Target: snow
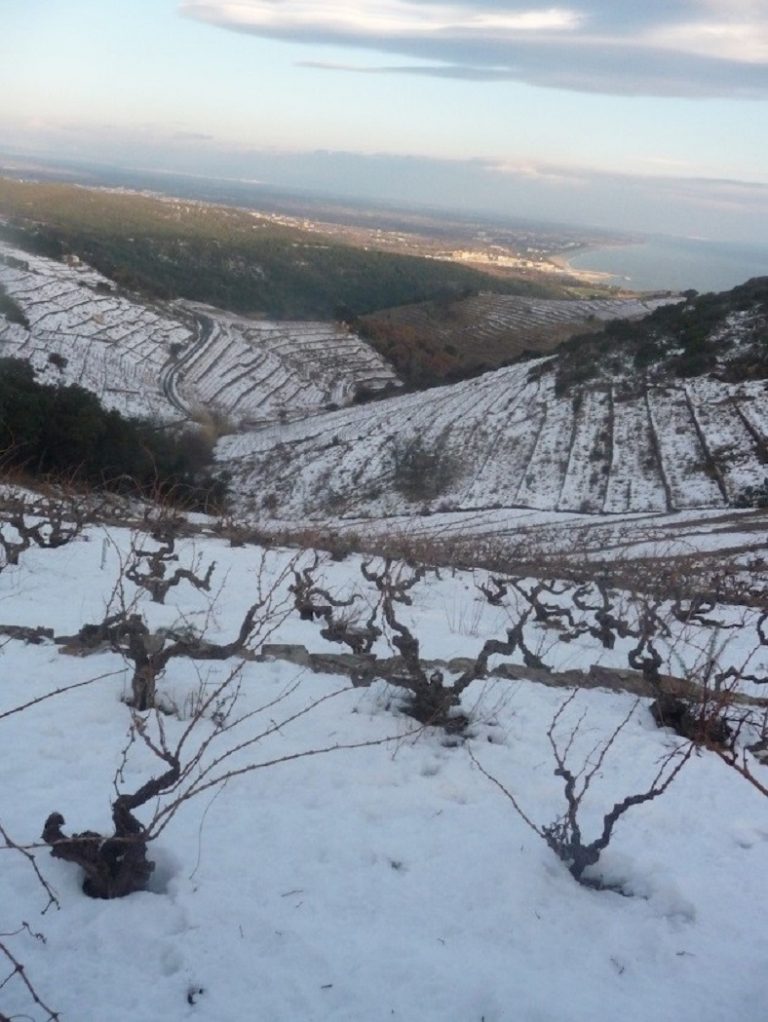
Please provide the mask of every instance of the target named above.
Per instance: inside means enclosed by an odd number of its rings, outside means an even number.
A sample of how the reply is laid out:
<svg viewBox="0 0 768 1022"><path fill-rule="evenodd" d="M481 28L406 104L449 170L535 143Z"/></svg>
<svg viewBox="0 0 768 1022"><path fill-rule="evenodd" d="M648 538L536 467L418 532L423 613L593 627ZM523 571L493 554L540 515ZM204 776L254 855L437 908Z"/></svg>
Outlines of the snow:
<svg viewBox="0 0 768 1022"><path fill-rule="evenodd" d="M313 416L285 424L274 424L224 437L217 447L217 458L233 475L232 492L239 515L266 526L270 523L259 507L264 490L274 493L282 519L304 522L343 516L371 519L431 512L524 508L613 514L723 507L765 476L757 416L765 400L763 382L734 385L711 379L688 386L649 387L638 396L614 395L604 388L557 396L547 360L537 360L502 369L460 383ZM447 469L441 491L425 500L399 492L393 449L419 442L425 450L438 451Z"/></svg>
<svg viewBox="0 0 768 1022"><path fill-rule="evenodd" d="M631 897L581 887L468 756L507 786L536 824L548 824L565 808L545 731L569 690L522 681L485 680L469 686L462 706L473 718L467 743L430 728L418 733L384 684L354 689L346 678L306 672L282 660L207 663L173 659L160 685L162 699L176 710L162 719L171 742L187 727L193 695L237 667L243 738L271 732L231 761L241 767L332 745L390 741L365 748L340 750L246 773L184 805L150 848L157 865L150 891L106 903L82 895L77 868L37 851L37 860L61 904L40 917L46 899L27 862L11 851L4 858L2 929L7 934L26 920L46 943L23 931L4 939L63 1022L214 1020L418 1022L592 1022L613 1019L667 1022L762 1022L768 989L762 883L768 863L768 828L762 796L706 749L693 755L665 796L627 812L599 866L606 880L622 884ZM61 811L72 830L108 830L113 778L120 767L131 715L122 701L130 676L123 659L107 651L83 658L61 654L56 646L6 641L1 650L0 713L61 686L95 678L94 683L0 720L5 753L0 761L1 823L18 842L35 843L48 812ZM18 624L47 624L64 633L102 618L131 548L130 529L93 527L79 540L57 550L30 550L0 574L0 621ZM181 583L160 607L126 581L123 594L154 627L193 623L215 641L231 639L255 593L310 553L230 547L202 531L176 544L181 566L217 561L211 596ZM471 655L510 618L477 596L482 573L443 571L420 582L403 617L416 626L427 657ZM642 699L616 741L584 806L585 836L591 840L613 800L646 788L677 739L654 725ZM577 765L612 734L636 700L622 691L580 690L558 732L562 742L586 713L568 760ZM316 651L339 649L321 640L317 625L280 612L270 642L301 643ZM335 593L363 590L357 558L322 562L319 575ZM558 667L626 661L626 645L609 652L582 640L564 649ZM42 1020L17 977L0 988L0 1012ZM122 790L133 790L157 769L147 751L134 746L120 774ZM682 627L668 645L665 660L695 661L702 636ZM728 632L724 663L745 656L749 628ZM273 727L325 695L329 699L287 725ZM201 740L215 732L205 719L197 724ZM535 644L543 650L552 646L542 629Z"/></svg>
<svg viewBox="0 0 768 1022"><path fill-rule="evenodd" d="M455 342L458 334L465 345L469 339L478 351L482 351L502 338L509 352L514 340L518 353L531 348L538 351L551 347L568 334L593 332L602 322L614 319L634 319L647 315L658 307L679 302L680 297L658 298L573 299L540 299L482 291L477 295L455 303L452 308L453 317L442 321L435 316L429 304L400 307L379 313L395 324L420 327L427 323L433 334L444 343Z"/></svg>
<svg viewBox="0 0 768 1022"><path fill-rule="evenodd" d="M584 680L555 732L573 770L593 762L603 744L616 738L581 807L585 841L599 834L603 815L618 798L645 790L680 739L654 725L647 703L621 688L633 638L606 648L588 631L566 641L551 621L527 621L525 642L554 674L525 669L520 651L504 660L516 680L491 675L467 687L459 709L471 720L465 737L421 727L402 711L402 693L378 680L368 687L260 651L267 642L325 655L341 651L292 608L293 572L314 562L312 550L228 546L210 519L195 515L189 535L176 541L174 566L204 571L216 561L210 593L181 582L160 606L124 577L136 550L153 542L130 527L92 525L68 546L23 551L19 567L0 564L0 623L50 627L61 638L120 609L140 614L154 634L188 628L212 642L231 642L249 605L266 598L249 656L218 662L172 658L157 685L162 714L140 716L153 740L181 741L205 695L225 687L185 741L201 755L195 784L224 752L221 771L236 774L181 805L149 847L156 866L148 891L105 903L84 897L77 868L51 857L38 839L48 813L62 812L66 831L108 831L114 789L131 792L158 773L158 761L140 741L130 742L130 666L109 649L83 656L51 640L37 645L0 635L1 823L14 840L30 848L59 902L51 909L27 859L5 848L0 936L63 1022L123 1021L405 1022L722 1022L763 1022L768 988L762 883L768 863L768 827L763 796L708 749L696 750L664 797L631 809L620 821L596 872L623 892L582 888L483 770L503 784L538 828L554 822L566 808L546 730L579 677ZM235 524L362 536L370 545L387 536L432 542L466 564L525 556L529 563L626 565L629 585L635 568L726 569L752 589L754 601L707 610L717 628L679 619L669 601L660 605L662 673L696 679L712 659L763 680L768 672L768 648L759 642L766 527L765 510L735 511L725 504L763 476L768 421L764 381L697 380L623 393L604 387L558 397L547 359L516 365L456 385L328 412L324 404L350 404L359 385L374 389L398 382L386 364L358 337L330 324L257 321L189 303L153 304L130 299L86 266L65 266L0 245L0 281L29 318L31 330L0 320L0 349L30 359L43 379L82 383L120 411L166 419L207 408L244 429L219 443L219 459L234 474ZM457 677L455 658L476 658L483 644L519 621L538 580L520 577L500 607L480 595L488 570L444 568L427 572L397 614L421 641L421 656ZM477 342L506 330L645 312L643 303L557 303L479 296ZM354 623L378 615L377 657L393 654L377 591L361 577L361 557L318 556L317 583L339 598L358 594L348 614ZM396 484L394 450L416 440L449 462L444 492L427 500L408 499ZM20 980L0 970L0 1017L45 1020ZM631 624L644 603L628 590L613 597ZM575 623L593 625L600 594L593 586ZM548 606L572 608L572 586L542 594ZM137 812L146 824L169 804L163 795ZM765 697L765 683L743 680L739 695ZM596 679L619 678L608 689L585 687Z"/></svg>
<svg viewBox="0 0 768 1022"><path fill-rule="evenodd" d="M362 386L374 391L399 382L389 365L366 343L343 326L322 322L277 322L248 319L195 303L179 302L176 308L192 312L207 328L206 338L181 355L178 368L184 386L197 400L244 425L262 424L287 415L294 416L316 412L328 404L348 405Z"/></svg>

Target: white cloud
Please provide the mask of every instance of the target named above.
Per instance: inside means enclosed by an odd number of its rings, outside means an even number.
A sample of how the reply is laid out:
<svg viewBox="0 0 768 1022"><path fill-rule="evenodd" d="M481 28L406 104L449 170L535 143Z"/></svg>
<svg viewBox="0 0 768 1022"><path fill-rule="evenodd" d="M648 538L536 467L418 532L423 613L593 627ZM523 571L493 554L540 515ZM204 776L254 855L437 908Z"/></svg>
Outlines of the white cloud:
<svg viewBox="0 0 768 1022"><path fill-rule="evenodd" d="M766 18L750 20L736 20L731 16L715 20L688 21L675 25L662 26L644 34L642 41L646 45L662 47L680 52L747 63L762 64L768 62L768 22Z"/></svg>
<svg viewBox="0 0 768 1022"><path fill-rule="evenodd" d="M352 0L281 0L241 0L237 2L205 3L188 0L180 6L183 13L212 22L251 30L308 31L353 36L441 35L494 31L511 34L571 30L577 27L582 18L576 11L557 7L534 7L527 10L500 12L495 4L484 4L479 7L458 3L422 4L401 0L369 0L365 4Z"/></svg>
<svg viewBox="0 0 768 1022"><path fill-rule="evenodd" d="M534 181L555 186L579 187L584 186L588 183L587 177L567 169L555 168L529 162L507 162L488 165L487 169L491 172Z"/></svg>
<svg viewBox="0 0 768 1022"><path fill-rule="evenodd" d="M768 98L768 5L765 0L613 0L569 0L562 4L523 0L303 0L184 0L179 9L187 16L230 29L276 39L313 44L332 44L393 54L422 62L421 66L389 64L382 67L344 68L389 73L420 74L489 81L513 80L562 89L620 94Z"/></svg>

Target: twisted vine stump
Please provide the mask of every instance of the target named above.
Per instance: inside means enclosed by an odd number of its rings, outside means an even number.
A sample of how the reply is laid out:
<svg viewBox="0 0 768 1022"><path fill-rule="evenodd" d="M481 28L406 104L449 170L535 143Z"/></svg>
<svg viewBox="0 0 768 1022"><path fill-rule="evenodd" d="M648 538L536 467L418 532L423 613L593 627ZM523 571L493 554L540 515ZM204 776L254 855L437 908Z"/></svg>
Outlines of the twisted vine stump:
<svg viewBox="0 0 768 1022"><path fill-rule="evenodd" d="M164 774L147 782L134 793L117 796L112 806L114 833L107 837L96 832L88 831L67 836L61 831L66 821L58 811L50 814L45 822L42 838L51 848L52 856L77 865L85 872L82 888L85 894L92 898L107 899L119 898L146 889L155 864L148 858L147 849L150 834L132 812L173 785L180 777L180 763L175 756L166 753L165 758L170 767Z"/></svg>

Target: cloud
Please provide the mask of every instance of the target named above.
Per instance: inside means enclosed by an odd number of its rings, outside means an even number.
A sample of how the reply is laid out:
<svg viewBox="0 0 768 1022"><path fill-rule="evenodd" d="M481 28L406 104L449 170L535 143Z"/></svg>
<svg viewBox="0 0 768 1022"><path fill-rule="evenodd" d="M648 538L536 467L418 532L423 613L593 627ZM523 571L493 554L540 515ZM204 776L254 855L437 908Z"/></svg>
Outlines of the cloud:
<svg viewBox="0 0 768 1022"><path fill-rule="evenodd" d="M562 4L532 0L207 0L184 0L179 9L182 14L220 27L264 37L313 45L332 45L395 55L417 63L390 62L370 66L309 60L304 66L361 73L425 75L481 81L514 81L553 88L617 94L698 97L768 98L768 13L765 0L569 0Z"/></svg>
<svg viewBox="0 0 768 1022"><path fill-rule="evenodd" d="M506 163L488 164L486 169L491 172L534 181L559 187L564 186L574 188L585 186L588 182L588 177L581 173L566 168L555 168L541 164L528 162L524 163Z"/></svg>
<svg viewBox="0 0 768 1022"><path fill-rule="evenodd" d="M205 141L214 141L214 136L210 134L193 131L175 131L172 137L177 140L182 141L198 142Z"/></svg>
<svg viewBox="0 0 768 1022"><path fill-rule="evenodd" d="M367 0L366 4L351 0L240 0L236 2L199 2L188 0L181 5L182 13L227 26L248 31L332 34L339 37L378 39L423 35L483 34L488 32L525 33L574 29L582 18L577 11L564 7L536 5L536 0L523 5L506 3L435 3L430 0Z"/></svg>

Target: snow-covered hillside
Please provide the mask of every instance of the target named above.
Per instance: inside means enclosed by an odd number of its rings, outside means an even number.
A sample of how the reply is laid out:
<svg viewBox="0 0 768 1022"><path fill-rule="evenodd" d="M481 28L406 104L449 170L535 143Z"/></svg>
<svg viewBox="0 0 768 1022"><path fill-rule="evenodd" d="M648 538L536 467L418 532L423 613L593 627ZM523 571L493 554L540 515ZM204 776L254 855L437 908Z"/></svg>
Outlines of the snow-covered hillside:
<svg viewBox="0 0 768 1022"><path fill-rule="evenodd" d="M607 386L558 397L545 360L505 368L470 381L335 412L308 420L224 438L218 457L234 472L234 490L239 511L256 515L267 493L283 516L320 519L333 514L376 517L423 509L435 511L519 508L596 513L641 512L723 507L732 503L746 486L762 480L768 431L768 403L763 380L730 385L710 378L646 388L628 397Z"/></svg>
<svg viewBox="0 0 768 1022"><path fill-rule="evenodd" d="M476 321L480 339L490 339L503 332L539 332L555 325L586 323L616 319L633 319L642 317L661 305L681 300L675 297L601 298L569 300L540 299L489 293L485 293L466 300L465 313L468 322Z"/></svg>
<svg viewBox="0 0 768 1022"><path fill-rule="evenodd" d="M0 354L30 360L40 379L49 382L77 383L96 394L106 406L134 416L151 416L159 419L178 418L178 411L165 395L161 385L162 372L173 346L188 342L189 329L152 308L125 298L102 276L82 264L68 265L24 253L0 242L0 283L28 319L29 329L0 320Z"/></svg>
<svg viewBox="0 0 768 1022"><path fill-rule="evenodd" d="M728 511L765 478L768 459L768 401L765 381L750 370L734 381L722 359L742 360L759 345L759 323L747 306L725 316L715 329L717 373L680 377L666 371L635 372L617 340L597 373L567 389L555 369L565 363L578 370L578 351L515 365L460 383L361 405L351 403L361 390L370 393L398 382L387 362L356 335L335 324L255 321L191 303L149 304L130 297L83 264L67 265L1 246L0 283L28 321L29 329L0 317L0 353L30 359L42 380L82 383L119 411L165 419L212 414L237 430L220 442L216 456L232 478L233 515L271 528L330 522L359 530L366 520L376 532L387 522L399 531L470 530L463 535L507 533L522 511L555 512L558 528L579 516L663 515L691 510ZM555 302L482 295L478 299L477 343L482 346L485 329L555 325L574 313L600 320L617 313L633 318L657 300ZM746 287L743 304L756 299ZM674 344L663 357L675 358Z"/></svg>
<svg viewBox="0 0 768 1022"><path fill-rule="evenodd" d="M619 1018L632 1022L762 1022L768 990L762 886L768 863L765 797L705 748L690 757L666 793L625 813L598 865L603 883L621 886L624 894L582 887L482 771L500 780L536 826L546 826L565 812L564 795L547 732L571 689L521 680L479 679L465 690L460 709L471 718L466 738L426 728L398 711L398 691L379 682L355 688L346 675L308 671L274 655L282 643L328 654L339 650L290 608L293 571L316 563L311 552L230 547L201 530L175 542L179 567L216 565L208 594L182 582L158 605L125 576L136 550L156 545L146 533L94 525L64 547L28 550L0 572L0 619L5 625L50 627L60 637L121 610L141 616L159 643L196 632L212 642L230 642L248 605L273 593L258 616L254 654L266 640L274 653L212 662L173 658L157 684L163 713L132 714L124 702L132 675L126 660L103 644L82 657L48 639L34 645L6 636L0 649L3 683L0 687L0 824L16 843L30 845L58 903L41 916L48 898L25 857L5 849L1 937L43 999L66 1022L242 1021L423 1022L592 1022ZM220 754L229 779L182 803L148 849L155 866L147 891L109 902L85 897L78 868L35 846L49 812L63 813L66 831L108 832L114 791L132 792L166 768L142 741L137 726L152 740L202 755L188 781L194 783ZM552 737L576 770L615 735L579 813L586 841L596 836L612 803L648 788L664 759L684 751L680 738L654 725L645 698L638 702L619 685L612 690L579 691L558 721ZM399 612L430 658L470 657L519 617L514 597L494 607L477 590L486 573L448 572L423 578ZM608 649L585 633L574 643L559 643L550 623L531 621L529 646L559 670L601 663L626 666L627 639ZM662 642L665 670L695 669L711 653L711 628L681 622L660 608L673 631ZM377 604L355 558L318 564L316 583L339 599L360 592L355 613L364 620ZM724 642L718 663L743 665L755 638L756 611L718 607ZM0 1014L43 1022L47 1016L15 974L0 989ZM145 826L173 800L173 791L135 810ZM749 661L750 671L766 671L765 656ZM221 699L196 713L221 683ZM390 653L385 631L373 652ZM47 699L68 684L82 686Z"/></svg>
<svg viewBox="0 0 768 1022"><path fill-rule="evenodd" d="M27 254L0 243L0 283L28 320L29 329L0 318L0 354L30 360L42 381L76 383L96 393L105 405L127 414L165 419L207 411L228 418L236 425L312 413L326 405L349 403L361 387L371 392L398 381L391 369L360 337L335 324L249 320L206 307L181 302L151 305L125 293L99 274L80 263L69 265Z"/></svg>
<svg viewBox="0 0 768 1022"><path fill-rule="evenodd" d="M322 322L282 322L250 320L203 306L178 303L178 307L190 309L203 324L204 340L193 344L178 356L176 370L184 389L205 407L224 413L242 428L280 418L300 417L329 405L348 405L361 389L373 392L398 382L394 372L380 356L354 333L334 323Z"/></svg>

